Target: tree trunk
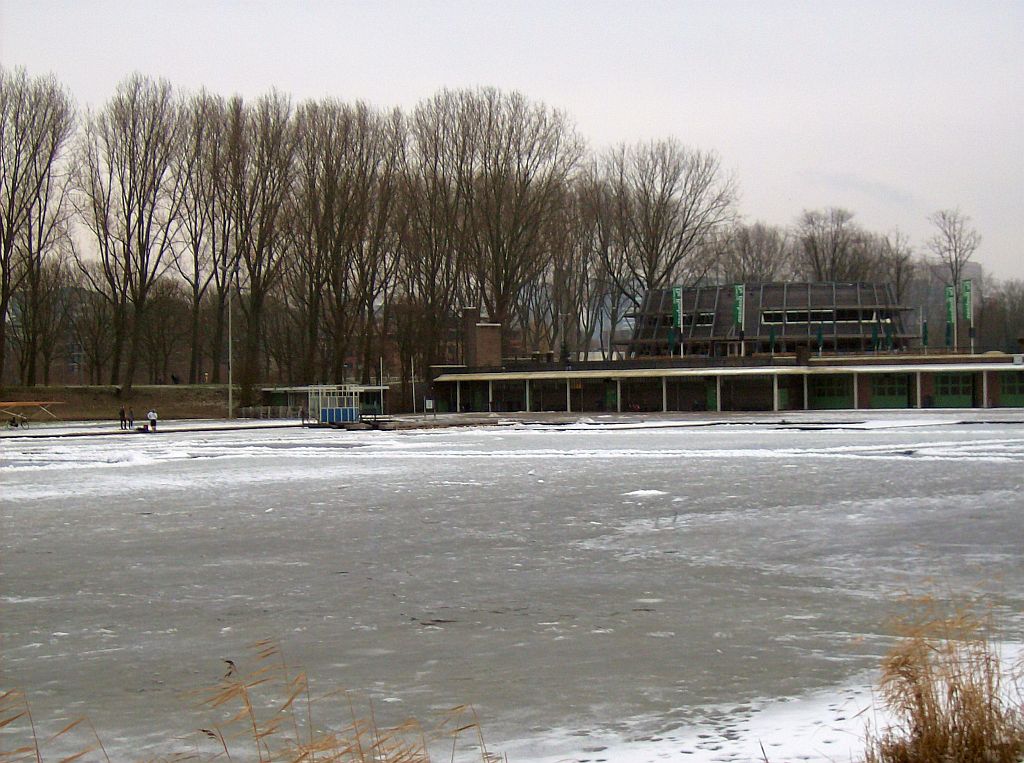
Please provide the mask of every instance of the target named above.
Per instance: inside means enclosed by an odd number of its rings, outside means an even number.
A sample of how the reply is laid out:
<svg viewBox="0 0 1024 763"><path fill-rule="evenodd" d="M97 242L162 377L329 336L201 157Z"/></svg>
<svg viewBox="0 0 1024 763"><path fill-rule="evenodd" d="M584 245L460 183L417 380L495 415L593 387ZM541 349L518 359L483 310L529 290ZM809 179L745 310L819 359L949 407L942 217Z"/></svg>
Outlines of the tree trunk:
<svg viewBox="0 0 1024 763"><path fill-rule="evenodd" d="M37 382L37 368L39 352L39 312L40 304L38 271L32 268L27 278L27 284L26 307L24 319L24 346L22 354L22 373L25 386L35 386Z"/></svg>
<svg viewBox="0 0 1024 763"><path fill-rule="evenodd" d="M199 368L201 355L200 340L200 302L194 298L191 313L190 354L189 374L188 376L189 384L197 384L199 381Z"/></svg>
<svg viewBox="0 0 1024 763"><path fill-rule="evenodd" d="M373 354L374 340L373 309L372 304L368 306L364 306L363 328L361 340L362 346L362 384L369 384L371 372L377 365Z"/></svg>
<svg viewBox="0 0 1024 763"><path fill-rule="evenodd" d="M257 399L256 386L260 371L260 354L261 344L260 327L262 318L263 306L261 296L251 291L244 339L241 371L238 381L240 388L240 406L250 406L255 404Z"/></svg>
<svg viewBox="0 0 1024 763"><path fill-rule="evenodd" d="M143 310L137 307L133 312L129 343L129 351L123 374L121 386L121 399L129 399L132 393L139 355L142 343L143 317Z"/></svg>
<svg viewBox="0 0 1024 763"><path fill-rule="evenodd" d="M316 317L319 313L318 308L315 313L311 311L311 315L307 317L305 345L305 356L302 361L301 368L301 376L300 383L307 384L313 383L317 379L316 368L316 362L318 339L318 326Z"/></svg>
<svg viewBox="0 0 1024 763"><path fill-rule="evenodd" d="M213 339L211 347L212 367L210 382L214 384L221 384L221 369L224 359L224 345L226 329L226 304L222 298L218 298L217 309L215 313Z"/></svg>
<svg viewBox="0 0 1024 763"><path fill-rule="evenodd" d="M6 355L6 332L7 320L10 298L5 292L0 298L0 387L3 383Z"/></svg>
<svg viewBox="0 0 1024 763"><path fill-rule="evenodd" d="M334 351L332 377L335 383L342 383L346 381L345 376L345 358L347 354L348 338L339 331L334 337Z"/></svg>
<svg viewBox="0 0 1024 763"><path fill-rule="evenodd" d="M115 386L120 383L120 378L126 330L125 308L120 304L114 307L113 345L110 362L110 385Z"/></svg>
<svg viewBox="0 0 1024 763"><path fill-rule="evenodd" d="M37 371L39 351L37 335L38 337L38 333L35 326L29 326L26 338L25 365L25 385L31 387L36 386L37 382Z"/></svg>

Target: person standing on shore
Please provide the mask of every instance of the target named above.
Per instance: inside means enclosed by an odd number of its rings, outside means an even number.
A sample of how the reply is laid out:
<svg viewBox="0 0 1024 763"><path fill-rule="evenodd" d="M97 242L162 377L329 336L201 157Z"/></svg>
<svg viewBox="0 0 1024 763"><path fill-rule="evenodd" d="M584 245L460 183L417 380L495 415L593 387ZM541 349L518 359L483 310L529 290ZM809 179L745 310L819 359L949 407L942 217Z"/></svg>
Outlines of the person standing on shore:
<svg viewBox="0 0 1024 763"><path fill-rule="evenodd" d="M129 407L128 412L128 429L130 430L134 429L134 412L132 407Z"/></svg>
<svg viewBox="0 0 1024 763"><path fill-rule="evenodd" d="M119 411L120 427L121 430L128 430L125 408L122 404Z"/></svg>
<svg viewBox="0 0 1024 763"><path fill-rule="evenodd" d="M157 422L158 416L155 410L151 409L147 414L147 418L149 422L151 432L155 432L157 427Z"/></svg>

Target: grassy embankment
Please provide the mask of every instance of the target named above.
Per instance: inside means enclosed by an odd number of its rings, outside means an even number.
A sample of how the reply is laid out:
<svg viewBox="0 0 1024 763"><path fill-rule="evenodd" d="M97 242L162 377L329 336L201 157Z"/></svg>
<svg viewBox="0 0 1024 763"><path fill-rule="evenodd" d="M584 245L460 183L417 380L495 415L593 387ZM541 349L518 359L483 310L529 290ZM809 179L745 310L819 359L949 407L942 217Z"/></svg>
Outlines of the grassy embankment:
<svg viewBox="0 0 1024 763"><path fill-rule="evenodd" d="M227 390L225 385L139 385L134 387L129 399L120 397L118 388L111 386L82 386L18 387L8 386L0 389L0 401L61 401L48 409L60 420L67 421L117 420L120 406L133 407L137 422L144 421L146 412L151 408L157 411L161 419L225 418L227 411ZM34 421L53 420L43 412L23 410Z"/></svg>

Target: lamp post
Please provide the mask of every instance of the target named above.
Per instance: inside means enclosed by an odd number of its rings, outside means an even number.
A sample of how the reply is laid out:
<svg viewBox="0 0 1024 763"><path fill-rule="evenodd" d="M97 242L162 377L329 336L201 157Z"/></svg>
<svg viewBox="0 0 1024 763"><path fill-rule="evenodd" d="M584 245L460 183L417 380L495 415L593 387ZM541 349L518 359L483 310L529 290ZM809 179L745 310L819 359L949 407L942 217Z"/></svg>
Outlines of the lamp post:
<svg viewBox="0 0 1024 763"><path fill-rule="evenodd" d="M232 309L231 284L229 280L228 286L227 303L228 352L228 404L227 419L233 419L233 364L232 321Z"/></svg>
<svg viewBox="0 0 1024 763"><path fill-rule="evenodd" d="M232 328L232 291L233 285L238 279L238 274L239 262L236 260L233 265L232 269L227 281L227 317L228 339L228 419L233 419L233 351Z"/></svg>

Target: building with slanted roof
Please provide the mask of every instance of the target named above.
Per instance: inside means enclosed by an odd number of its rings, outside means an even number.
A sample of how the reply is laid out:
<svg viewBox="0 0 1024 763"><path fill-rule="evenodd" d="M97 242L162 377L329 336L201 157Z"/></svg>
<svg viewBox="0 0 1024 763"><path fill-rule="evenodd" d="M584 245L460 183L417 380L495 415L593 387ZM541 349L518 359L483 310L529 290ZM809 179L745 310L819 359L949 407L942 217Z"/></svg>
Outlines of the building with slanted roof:
<svg viewBox="0 0 1024 763"><path fill-rule="evenodd" d="M713 357L806 350L841 353L874 351L882 349L904 350L916 344L920 334L906 326L905 314L911 309L898 304L890 286L865 283L755 283L736 286L707 286L650 290L633 316L634 330L624 349L627 358L698 355Z"/></svg>
<svg viewBox="0 0 1024 763"><path fill-rule="evenodd" d="M897 303L889 287L861 283L776 283L733 286L699 287L649 292L635 315L632 337L625 342L627 358L616 361L537 361L468 359L465 366L437 367L432 390L439 411L551 411L574 412L773 411L830 409L1024 407L1024 354L959 354L946 348L929 349L906 325L907 308Z"/></svg>

